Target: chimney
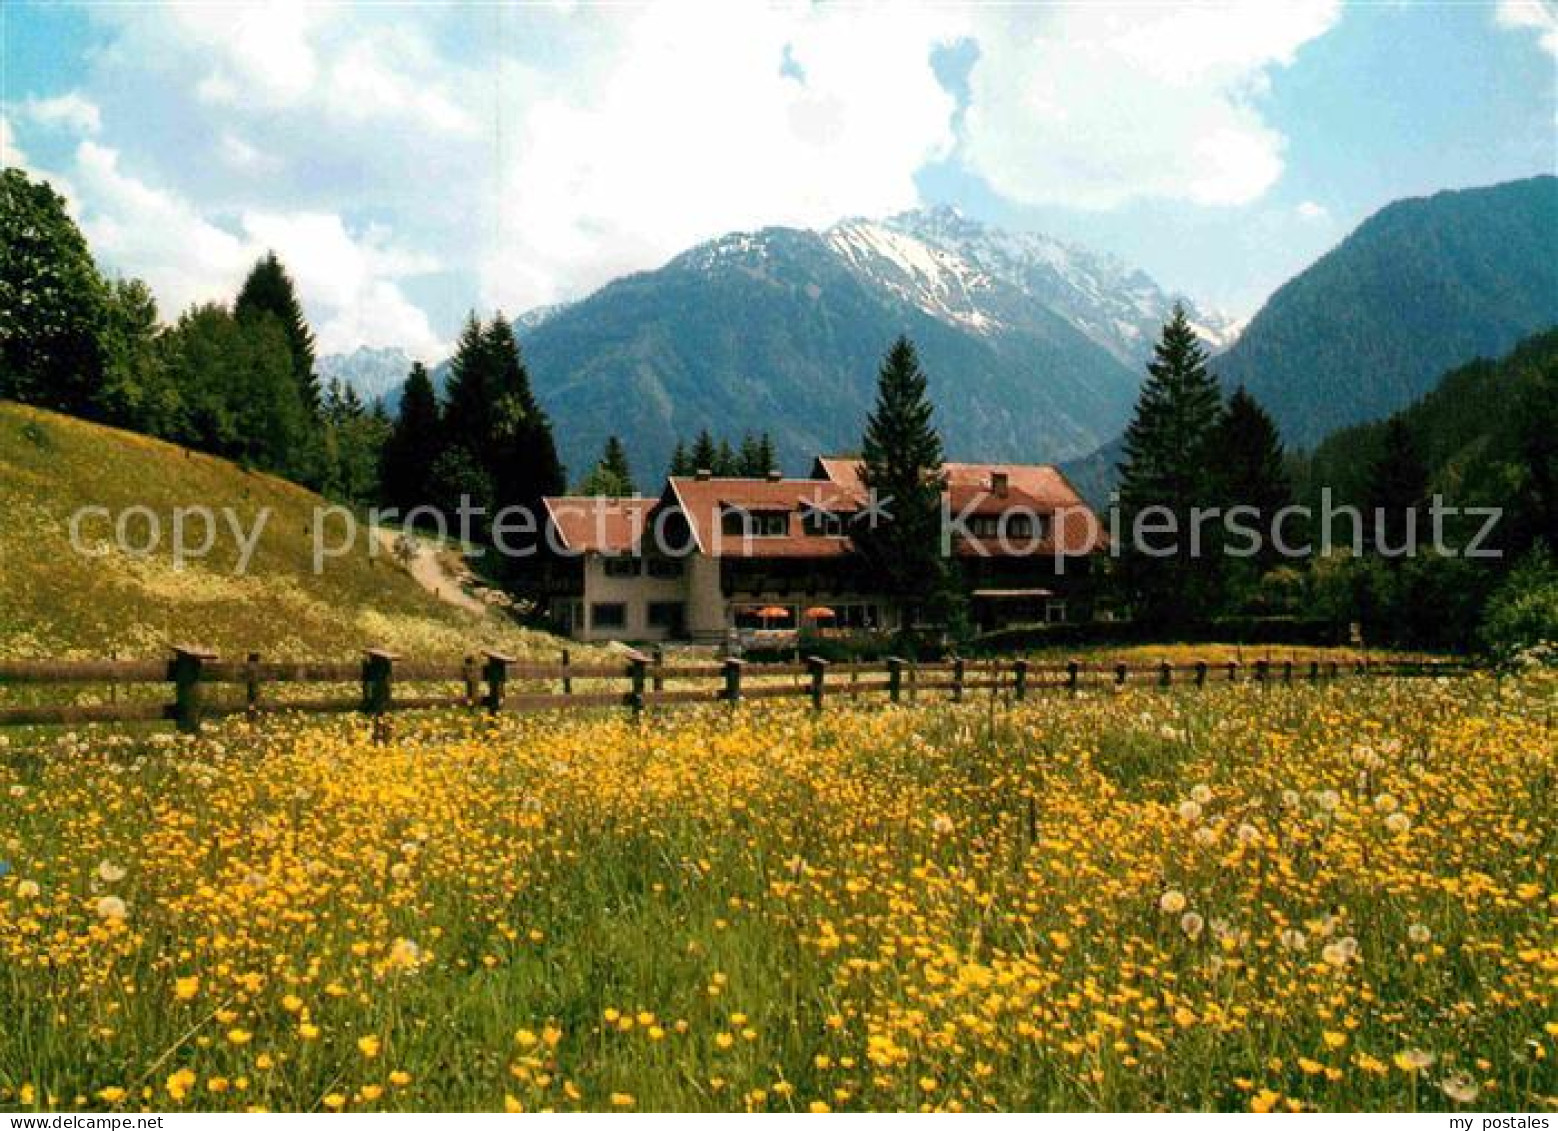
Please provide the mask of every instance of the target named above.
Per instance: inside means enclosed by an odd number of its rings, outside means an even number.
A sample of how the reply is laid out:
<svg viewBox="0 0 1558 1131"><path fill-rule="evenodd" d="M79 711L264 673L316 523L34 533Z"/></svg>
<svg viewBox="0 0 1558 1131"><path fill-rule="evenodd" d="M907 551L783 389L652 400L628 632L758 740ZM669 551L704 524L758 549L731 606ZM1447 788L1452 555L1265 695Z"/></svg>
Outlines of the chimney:
<svg viewBox="0 0 1558 1131"><path fill-rule="evenodd" d="M695 474L695 479L699 481L709 481L712 477L712 471L708 468L697 468Z"/></svg>
<svg viewBox="0 0 1558 1131"><path fill-rule="evenodd" d="M771 468L767 473L767 480L770 482L781 482L784 476L782 470L775 468Z"/></svg>
<svg viewBox="0 0 1558 1131"><path fill-rule="evenodd" d="M1007 472L1001 471L991 473L991 486L993 494L999 498L1006 498L1008 493L1009 479Z"/></svg>

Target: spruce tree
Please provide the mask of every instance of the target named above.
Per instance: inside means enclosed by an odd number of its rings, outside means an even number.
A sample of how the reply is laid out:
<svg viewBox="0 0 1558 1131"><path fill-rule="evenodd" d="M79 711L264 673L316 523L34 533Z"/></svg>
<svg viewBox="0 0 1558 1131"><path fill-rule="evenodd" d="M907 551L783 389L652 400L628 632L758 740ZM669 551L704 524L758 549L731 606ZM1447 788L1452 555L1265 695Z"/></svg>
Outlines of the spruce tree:
<svg viewBox="0 0 1558 1131"><path fill-rule="evenodd" d="M942 441L932 422L933 411L926 378L910 340L901 336L892 346L879 370L876 403L867 421L862 448L862 479L874 503L855 523L851 537L886 590L909 611L920 610L937 617L950 615L946 605L951 596L951 574L940 548L942 473Z"/></svg>
<svg viewBox="0 0 1558 1131"><path fill-rule="evenodd" d="M495 510L513 506L525 508L539 517L544 496L562 494L566 489L565 471L558 456L549 419L536 400L511 324L500 314L496 315L481 337L490 372L492 393L490 445L486 468L493 484Z"/></svg>
<svg viewBox="0 0 1558 1131"><path fill-rule="evenodd" d="M634 489L633 477L624 446L618 436L612 434L607 440L603 453L601 464L604 469L619 479L626 486L626 493L631 493Z"/></svg>
<svg viewBox="0 0 1558 1131"><path fill-rule="evenodd" d="M694 474L696 470L694 462L683 441L678 439L673 450L668 469L668 476L686 476Z"/></svg>
<svg viewBox="0 0 1558 1131"><path fill-rule="evenodd" d="M1386 540L1393 559L1400 559L1410 531L1415 529L1420 540L1425 531L1418 511L1427 499L1429 473L1411 429L1404 417L1398 414L1388 421L1384 432L1380 454L1371 466L1366 498L1366 528L1377 546Z"/></svg>
<svg viewBox="0 0 1558 1131"><path fill-rule="evenodd" d="M716 450L712 470L715 477L734 477L740 475L740 465L737 457L728 440L721 439Z"/></svg>
<svg viewBox="0 0 1558 1131"><path fill-rule="evenodd" d="M757 437L749 431L744 433L737 458L739 474L745 477L759 477L766 474L766 469L761 466L762 462Z"/></svg>
<svg viewBox="0 0 1558 1131"><path fill-rule="evenodd" d="M601 458L580 484L579 493L590 496L623 497L634 495L635 490L625 451L619 439L613 435L607 439Z"/></svg>
<svg viewBox="0 0 1558 1131"><path fill-rule="evenodd" d="M496 394L489 354L481 324L472 311L464 325L451 361L444 392L443 431L447 446L460 445L468 456L485 466L490 463L492 426L491 415Z"/></svg>
<svg viewBox="0 0 1558 1131"><path fill-rule="evenodd" d="M1210 505L1215 497L1215 442L1223 405L1216 379L1207 369L1207 356L1179 304L1164 328L1125 435L1119 499L1122 522L1121 574L1138 617L1162 625L1181 624L1210 617L1220 604L1218 544L1207 540L1194 552L1191 510ZM1135 543L1136 518L1147 508L1165 508L1173 521L1173 533L1158 532L1167 522L1161 514L1150 515L1143 546ZM1167 550L1175 551L1162 557L1147 553L1147 549Z"/></svg>
<svg viewBox="0 0 1558 1131"><path fill-rule="evenodd" d="M241 289L234 305L234 314L241 322L265 313L275 317L285 332L292 360L292 370L303 402L310 411L317 412L322 404L320 386L315 370L315 342L298 299L293 281L273 251L269 251L252 268Z"/></svg>
<svg viewBox="0 0 1558 1131"><path fill-rule="evenodd" d="M380 473L381 490L386 504L400 509L403 513L415 507L432 504L435 500L432 472L441 450L441 433L439 411L434 389L426 367L419 362L414 364L403 387L398 413L383 448Z"/></svg>
<svg viewBox="0 0 1558 1131"><path fill-rule="evenodd" d="M765 430L759 437L757 448L757 454L758 474L765 476L779 467L771 435Z"/></svg>
<svg viewBox="0 0 1558 1131"><path fill-rule="evenodd" d="M690 455L694 473L701 471L708 471L712 473L717 471L718 451L715 442L707 428L703 428L695 439Z"/></svg>
<svg viewBox="0 0 1558 1131"><path fill-rule="evenodd" d="M1260 548L1252 558L1242 560L1253 562L1263 572L1281 561L1269 535L1274 515L1293 501L1280 434L1272 418L1241 385L1231 396L1213 437L1216 503L1225 509L1237 506L1255 508L1259 517L1252 524L1262 532Z"/></svg>

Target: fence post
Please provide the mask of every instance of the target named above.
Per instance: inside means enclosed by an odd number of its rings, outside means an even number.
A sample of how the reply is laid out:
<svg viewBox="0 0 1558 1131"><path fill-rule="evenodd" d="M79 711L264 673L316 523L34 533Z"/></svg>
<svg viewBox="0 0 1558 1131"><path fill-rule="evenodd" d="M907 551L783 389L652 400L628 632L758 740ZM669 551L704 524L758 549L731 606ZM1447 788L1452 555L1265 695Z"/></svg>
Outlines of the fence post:
<svg viewBox="0 0 1558 1131"><path fill-rule="evenodd" d="M1172 675L1173 671L1172 662L1165 660L1160 662L1159 677L1159 682L1161 687L1166 688L1170 687L1172 683Z"/></svg>
<svg viewBox="0 0 1558 1131"><path fill-rule="evenodd" d="M643 713L645 706L645 692L648 676L648 658L640 653L633 653L629 659L629 671L631 686L628 701L634 715L638 716Z"/></svg>
<svg viewBox="0 0 1558 1131"><path fill-rule="evenodd" d="M1283 680L1285 684L1291 684L1293 680L1294 667L1292 659L1284 660L1283 669Z"/></svg>
<svg viewBox="0 0 1558 1131"><path fill-rule="evenodd" d="M560 655L560 664L563 670L562 683L563 694L573 694L573 682L569 670L571 666L571 653L569 649L563 648Z"/></svg>
<svg viewBox="0 0 1558 1131"><path fill-rule="evenodd" d="M1228 683L1237 683L1240 664L1239 660L1229 660L1226 664L1228 676Z"/></svg>
<svg viewBox="0 0 1558 1131"><path fill-rule="evenodd" d="M1309 675L1312 683L1319 683L1321 676L1321 665L1319 660L1311 660Z"/></svg>
<svg viewBox="0 0 1558 1131"><path fill-rule="evenodd" d="M1127 665L1123 660L1116 663L1115 674L1115 682L1117 687L1124 687L1128 678L1128 669Z"/></svg>
<svg viewBox="0 0 1558 1131"><path fill-rule="evenodd" d="M195 735L200 733L202 720L200 683L204 664L217 658L216 653L203 648L177 645L170 673L175 686L174 716L177 729L180 733Z"/></svg>
<svg viewBox="0 0 1558 1131"><path fill-rule="evenodd" d="M372 717L372 740L379 745L387 742L389 737L388 713L392 702L393 669L397 656L386 649L367 649L363 669L363 711Z"/></svg>
<svg viewBox="0 0 1558 1131"><path fill-rule="evenodd" d="M960 656L954 656L953 661L953 675L951 693L951 700L955 703L963 701L966 669L965 660Z"/></svg>
<svg viewBox="0 0 1558 1131"><path fill-rule="evenodd" d="M665 657L663 645L656 645L652 651L652 662L654 670L652 685L653 690L658 693L664 690L664 677L662 669L665 665Z"/></svg>
<svg viewBox="0 0 1558 1131"><path fill-rule="evenodd" d="M490 714L498 714L502 709L509 665L515 662L514 657L493 651L487 651L484 675L487 687L485 706Z"/></svg>
<svg viewBox="0 0 1558 1131"><path fill-rule="evenodd" d="M1195 683L1198 688L1202 688L1206 685L1208 673L1208 663L1204 660L1198 660L1195 665Z"/></svg>
<svg viewBox="0 0 1558 1131"><path fill-rule="evenodd" d="M465 689L466 707L474 708L480 705L480 690L479 667L475 655L466 655L463 664L463 674Z"/></svg>
<svg viewBox="0 0 1558 1131"><path fill-rule="evenodd" d="M245 678L246 700L247 713L251 719L257 715L259 707L260 685L258 666L261 657L259 652L250 652L247 656Z"/></svg>
<svg viewBox="0 0 1558 1131"><path fill-rule="evenodd" d="M1029 664L1027 660L1020 658L1014 661L1013 669L1014 673L1014 699L1018 701L1024 700L1026 696L1028 671Z"/></svg>
<svg viewBox="0 0 1558 1131"><path fill-rule="evenodd" d="M741 700L741 676L745 661L735 657L728 657L723 662L723 669L724 685L719 697L733 706Z"/></svg>
<svg viewBox="0 0 1558 1131"><path fill-rule="evenodd" d="M1337 661L1333 660L1328 662L1328 678L1334 680L1338 678L1339 674L1339 665Z"/></svg>
<svg viewBox="0 0 1558 1131"><path fill-rule="evenodd" d="M902 691L904 660L896 657L888 657L886 661L889 679L888 688L890 702L896 704L900 702Z"/></svg>
<svg viewBox="0 0 1558 1131"><path fill-rule="evenodd" d="M1257 660L1255 666L1255 677L1257 682L1264 688L1267 682L1269 674L1269 660L1263 658Z"/></svg>
<svg viewBox="0 0 1558 1131"><path fill-rule="evenodd" d="M813 710L822 710L825 690L825 676L829 662L821 657L807 657L806 662L810 676L810 694Z"/></svg>
<svg viewBox="0 0 1558 1131"><path fill-rule="evenodd" d="M1080 683L1080 663L1074 659L1067 662L1067 683L1070 694L1074 696L1079 693Z"/></svg>

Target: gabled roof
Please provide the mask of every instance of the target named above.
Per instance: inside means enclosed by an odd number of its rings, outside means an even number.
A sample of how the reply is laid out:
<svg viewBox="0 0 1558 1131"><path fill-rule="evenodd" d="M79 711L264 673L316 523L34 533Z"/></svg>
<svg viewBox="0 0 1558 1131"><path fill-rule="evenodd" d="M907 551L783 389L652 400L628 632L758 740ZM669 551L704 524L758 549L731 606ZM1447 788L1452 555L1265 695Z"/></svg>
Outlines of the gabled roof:
<svg viewBox="0 0 1558 1131"><path fill-rule="evenodd" d="M561 549L574 553L592 553L614 554L632 551L648 526L648 514L660 500L650 497L553 496L542 499L546 512L557 534Z"/></svg>
<svg viewBox="0 0 1558 1131"><path fill-rule="evenodd" d="M835 557L850 551L847 537L810 534L802 530L802 518L808 510L851 512L859 508L861 496L823 479L704 478L677 475L668 479L662 502L679 507L687 519L700 552L716 557ZM788 533L781 537L743 537L722 535L722 516L731 508L747 512L782 511L788 512Z"/></svg>
<svg viewBox="0 0 1558 1131"><path fill-rule="evenodd" d="M946 462L941 466L949 487L992 490L994 475L1007 475L1008 492L1028 495L1028 504L1047 508L1082 507L1087 504L1054 465L1039 464ZM836 457L820 456L814 462L814 474L864 495L864 487L861 477L861 460L857 457Z"/></svg>
<svg viewBox="0 0 1558 1131"><path fill-rule="evenodd" d="M1082 555L1101 549L1108 544L1102 524L1064 475L1052 465L1033 464L945 462L941 467L947 482L948 502L954 514L998 514L1007 509L1020 508L1044 513L1059 512L1056 528L1038 552L1053 554L1057 541L1064 555ZM866 493L861 476L860 458L818 456L813 465L813 476L834 483L864 499ZM1006 475L1006 495L997 495L995 476ZM976 553L974 546L959 546L959 553Z"/></svg>

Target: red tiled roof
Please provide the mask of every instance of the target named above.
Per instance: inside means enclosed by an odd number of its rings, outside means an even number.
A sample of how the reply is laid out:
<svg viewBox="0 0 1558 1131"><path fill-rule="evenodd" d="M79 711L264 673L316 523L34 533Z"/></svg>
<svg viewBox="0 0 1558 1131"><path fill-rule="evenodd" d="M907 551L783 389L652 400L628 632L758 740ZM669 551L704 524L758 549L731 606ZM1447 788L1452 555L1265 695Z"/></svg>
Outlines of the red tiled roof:
<svg viewBox="0 0 1558 1131"><path fill-rule="evenodd" d="M998 514L1007 509L1019 507L1044 513L1059 512L1056 529L1034 553L1054 554L1056 537L1065 555L1081 555L1101 549L1108 544L1103 525L1059 470L1052 465L948 462L943 464L953 514ZM813 472L846 489L864 495L859 458L817 457ZM998 474L1006 474L1006 496L996 496L994 477ZM957 551L965 556L979 553L974 544L960 544ZM972 513L965 509L985 492L991 498L979 501ZM1024 540L1012 539L1020 547Z"/></svg>
<svg viewBox="0 0 1558 1131"><path fill-rule="evenodd" d="M648 526L648 514L660 500L650 497L611 498L587 496L546 497L543 502L563 549L578 553L591 552L611 554L632 550Z"/></svg>
<svg viewBox="0 0 1558 1131"><path fill-rule="evenodd" d="M757 558L772 557L802 558L840 556L850 551L847 537L807 534L801 526L807 509L848 512L857 509L862 499L856 494L822 479L785 479L703 478L681 476L669 478L662 502L679 507L687 517L700 550L712 556ZM752 512L783 510L789 513L788 533L781 537L722 535L722 515L730 507Z"/></svg>
<svg viewBox="0 0 1558 1131"><path fill-rule="evenodd" d="M849 537L805 533L802 520L810 509L850 514L863 506L866 497L856 460L820 457L815 464L819 477L799 479L670 477L660 498L552 497L544 501L563 548L573 552L619 553L631 551L653 526L657 509L678 509L685 515L699 550L709 556L739 558L825 558L851 553ZM1101 525L1064 477L1053 467L1043 465L947 463L943 466L948 482L947 501L954 515L997 515L1012 509L1055 515L1054 528L1042 542L1030 546L1026 538L1010 537L1011 546L1029 555L1053 555L1057 541L1067 555L1086 554L1107 545ZM785 511L788 531L782 536L723 534L722 517L732 507L749 512ZM1001 556L995 540L960 539L955 551L961 556ZM1008 477L1004 495L997 495L991 478L1002 472Z"/></svg>

